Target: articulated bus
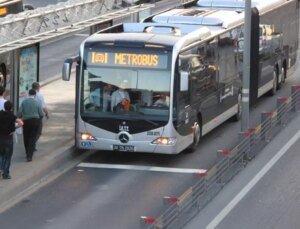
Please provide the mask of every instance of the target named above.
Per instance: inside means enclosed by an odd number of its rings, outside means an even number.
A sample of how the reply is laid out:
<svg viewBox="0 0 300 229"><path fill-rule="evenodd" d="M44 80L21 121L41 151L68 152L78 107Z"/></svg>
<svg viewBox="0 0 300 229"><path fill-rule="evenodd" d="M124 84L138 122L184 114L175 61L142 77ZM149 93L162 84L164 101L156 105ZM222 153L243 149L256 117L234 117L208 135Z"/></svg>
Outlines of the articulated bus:
<svg viewBox="0 0 300 229"><path fill-rule="evenodd" d="M203 136L228 119L239 120L241 113L241 107L244 9L207 8L196 1L183 9L171 9L146 19L143 23L124 23L101 31L87 38L81 45L78 57L66 60L63 67L63 80L69 80L73 61L77 62L76 71L76 117L75 129L76 147L84 149L95 149L111 151L142 152L150 153L177 154L186 149L194 151ZM294 67L298 45L299 1L276 0L268 1L256 1L252 11L253 26L252 35L251 68L251 93L255 99L266 93L274 94L284 81L288 71Z"/></svg>

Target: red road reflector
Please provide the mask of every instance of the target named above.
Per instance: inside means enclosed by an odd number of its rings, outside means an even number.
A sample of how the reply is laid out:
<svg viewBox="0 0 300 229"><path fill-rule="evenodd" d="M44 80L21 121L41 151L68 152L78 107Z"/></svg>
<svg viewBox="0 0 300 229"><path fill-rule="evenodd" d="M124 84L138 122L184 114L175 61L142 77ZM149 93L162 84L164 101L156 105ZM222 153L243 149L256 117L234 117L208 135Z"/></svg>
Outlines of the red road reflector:
<svg viewBox="0 0 300 229"><path fill-rule="evenodd" d="M250 133L248 132L244 132L243 134L242 132L242 137L249 137L250 135Z"/></svg>
<svg viewBox="0 0 300 229"><path fill-rule="evenodd" d="M272 116L273 112L263 112L264 116Z"/></svg>
<svg viewBox="0 0 300 229"><path fill-rule="evenodd" d="M166 199L169 203L176 203L178 200L178 198L174 197L170 197Z"/></svg>
<svg viewBox="0 0 300 229"><path fill-rule="evenodd" d="M222 156L226 156L231 154L231 151L229 150L218 150L219 155Z"/></svg>
<svg viewBox="0 0 300 229"><path fill-rule="evenodd" d="M151 217L141 216L141 218L145 224L152 224L157 220L155 218Z"/></svg>
<svg viewBox="0 0 300 229"><path fill-rule="evenodd" d="M285 103L288 101L288 98L287 98L282 97L278 98L280 102Z"/></svg>
<svg viewBox="0 0 300 229"><path fill-rule="evenodd" d="M207 174L207 172L199 172L201 173L196 173L195 176L198 177L205 177Z"/></svg>
<svg viewBox="0 0 300 229"><path fill-rule="evenodd" d="M300 89L300 85L293 85L292 88L295 89Z"/></svg>
<svg viewBox="0 0 300 229"><path fill-rule="evenodd" d="M247 130L251 133L256 131L256 128L250 128Z"/></svg>

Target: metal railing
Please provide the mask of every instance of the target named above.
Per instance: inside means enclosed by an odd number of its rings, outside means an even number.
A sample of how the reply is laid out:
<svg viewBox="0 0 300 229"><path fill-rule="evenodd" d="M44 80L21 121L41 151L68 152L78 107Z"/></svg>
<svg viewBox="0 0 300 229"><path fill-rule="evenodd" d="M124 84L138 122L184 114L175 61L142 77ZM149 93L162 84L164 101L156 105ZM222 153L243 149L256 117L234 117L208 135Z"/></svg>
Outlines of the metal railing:
<svg viewBox="0 0 300 229"><path fill-rule="evenodd" d="M53 38L81 31L85 29L91 28L92 26L120 18L133 15L153 7L153 5L149 4L141 5L131 7L124 9L109 12L105 14L100 14L96 17L91 18L86 20L81 20L75 23L70 24L65 26L62 26L55 28L42 32L38 32L34 35L27 36L21 37L21 31L17 32L20 36L19 38L11 37L12 41L6 41L2 44L0 40L0 54L30 45L36 43L44 41ZM5 36L1 31L1 24L0 27L0 37L10 37L7 33Z"/></svg>
<svg viewBox="0 0 300 229"><path fill-rule="evenodd" d="M210 200L214 198L228 182L258 154L261 150L279 131L279 129L286 125L291 118L300 111L300 85L295 85L291 87L291 96L287 98L277 98L277 107L275 111L271 112L265 112L261 113L261 121L259 125L254 128L251 128L246 132L239 133L239 137L238 144L231 150L217 150L217 160L214 166L205 172L194 174L195 180L194 184L190 187L179 197L163 197L165 208L162 214L158 218L143 216L140 218L141 228L154 229L174 229L181 228L202 209L208 204Z"/></svg>
<svg viewBox="0 0 300 229"><path fill-rule="evenodd" d="M33 35L66 26L98 16L112 9L113 5L113 1L103 0L69 0L69 1L35 9L33 10L26 11L16 14L12 14L5 16L7 17L0 18L0 45L14 40Z"/></svg>
<svg viewBox="0 0 300 229"><path fill-rule="evenodd" d="M70 35L81 31L85 29L90 29L94 26L111 21L122 19L126 17L131 17L131 22L136 22L139 18L139 14L143 15L143 12L150 13L155 6L155 4L142 4L125 8L119 8L117 11L115 5L120 5L120 0L69 0L69 1L35 9L17 14L9 15L3 18L0 18L0 54L5 53L40 42L66 35ZM196 0L179 0L174 6L178 6L194 2Z"/></svg>

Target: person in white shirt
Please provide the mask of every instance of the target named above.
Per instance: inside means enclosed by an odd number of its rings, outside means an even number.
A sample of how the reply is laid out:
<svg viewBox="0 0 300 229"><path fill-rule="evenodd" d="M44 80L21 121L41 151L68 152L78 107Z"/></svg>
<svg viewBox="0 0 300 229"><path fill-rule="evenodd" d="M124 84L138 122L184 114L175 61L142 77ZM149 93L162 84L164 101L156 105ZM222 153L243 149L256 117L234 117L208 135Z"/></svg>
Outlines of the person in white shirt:
<svg viewBox="0 0 300 229"><path fill-rule="evenodd" d="M130 103L130 99L129 94L125 89L125 82L122 82L119 86L118 90L117 90L112 93L111 104L111 109L112 111L116 111L117 110L117 106L119 106L119 104L122 104L121 107L123 104L121 103Z"/></svg>
<svg viewBox="0 0 300 229"><path fill-rule="evenodd" d="M103 89L104 89L103 96L103 110L104 112L111 111L110 108L111 110L111 102L112 96L111 94L112 90L112 86L111 84L107 84Z"/></svg>
<svg viewBox="0 0 300 229"><path fill-rule="evenodd" d="M4 95L5 89L3 86L0 86L0 111L3 110L4 110L4 104L7 100L4 99Z"/></svg>
<svg viewBox="0 0 300 229"><path fill-rule="evenodd" d="M90 101L93 105L94 103L95 110L98 111L100 110L100 106L101 92L100 88L97 88L92 91L91 92L89 96L90 97Z"/></svg>
<svg viewBox="0 0 300 229"><path fill-rule="evenodd" d="M161 94L159 99L154 102L153 106L164 107L169 107L170 103L170 99L169 96L168 96L165 94Z"/></svg>

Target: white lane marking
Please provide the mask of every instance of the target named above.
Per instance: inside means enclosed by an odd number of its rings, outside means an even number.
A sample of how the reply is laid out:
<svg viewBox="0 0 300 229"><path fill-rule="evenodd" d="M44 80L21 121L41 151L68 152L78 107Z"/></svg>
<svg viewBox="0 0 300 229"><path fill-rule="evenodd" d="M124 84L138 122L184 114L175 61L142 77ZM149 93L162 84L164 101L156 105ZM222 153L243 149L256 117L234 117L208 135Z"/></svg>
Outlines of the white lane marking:
<svg viewBox="0 0 300 229"><path fill-rule="evenodd" d="M179 173L205 173L206 171L207 170L199 169L194 169L174 168L161 167L143 166L130 165L112 164L106 164L86 163L81 163L76 167L95 168L115 169L131 170L148 171L162 172Z"/></svg>
<svg viewBox="0 0 300 229"><path fill-rule="evenodd" d="M231 201L207 226L206 229L214 229L230 212L244 197L261 179L275 164L290 148L299 138L300 136L300 130L299 130L296 135L293 136L277 153L255 176Z"/></svg>

